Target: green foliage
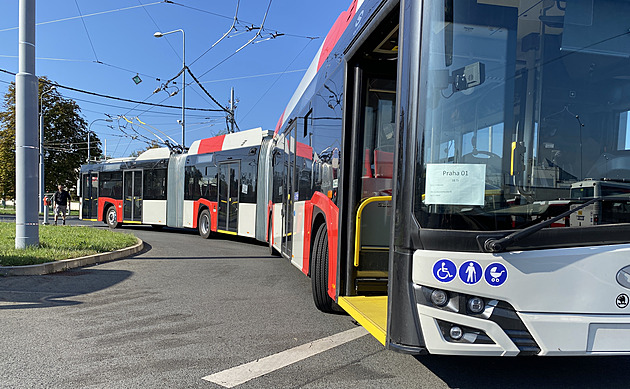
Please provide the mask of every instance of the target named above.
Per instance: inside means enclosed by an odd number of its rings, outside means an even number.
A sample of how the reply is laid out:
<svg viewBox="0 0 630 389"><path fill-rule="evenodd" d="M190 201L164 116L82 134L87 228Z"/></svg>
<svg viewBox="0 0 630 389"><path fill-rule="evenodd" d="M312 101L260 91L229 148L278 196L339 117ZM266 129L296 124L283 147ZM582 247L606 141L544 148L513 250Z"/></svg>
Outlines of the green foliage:
<svg viewBox="0 0 630 389"><path fill-rule="evenodd" d="M44 121L44 146L45 188L46 192L54 192L59 183L71 188L77 184L79 166L87 160L87 146L88 128L86 120L82 117L80 108L74 100L65 98L56 90L49 92L52 83L45 77L40 78L38 100L42 102L42 110ZM4 97L4 106L0 114L0 198L10 199L15 197L15 84L11 83ZM93 132L90 136L90 156L97 158L101 155L101 141Z"/></svg>
<svg viewBox="0 0 630 389"><path fill-rule="evenodd" d="M0 266L18 266L36 264L78 257L117 250L136 244L136 239L133 235L102 229L87 227L53 226L40 226L40 247L32 247L19 250L15 249L15 223L0 223Z"/></svg>

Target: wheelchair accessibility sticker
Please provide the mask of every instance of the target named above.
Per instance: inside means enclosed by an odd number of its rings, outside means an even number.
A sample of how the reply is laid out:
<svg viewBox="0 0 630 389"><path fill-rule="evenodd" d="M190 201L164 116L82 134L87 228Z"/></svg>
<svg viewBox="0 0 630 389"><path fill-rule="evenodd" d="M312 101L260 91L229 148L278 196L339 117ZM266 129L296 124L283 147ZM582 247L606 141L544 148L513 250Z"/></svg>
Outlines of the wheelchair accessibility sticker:
<svg viewBox="0 0 630 389"><path fill-rule="evenodd" d="M457 273L457 269L455 264L451 260L447 259L440 259L434 264L433 269L433 274L436 279L441 282L446 283L450 282L456 277Z"/></svg>
<svg viewBox="0 0 630 389"><path fill-rule="evenodd" d="M485 274L485 279L487 283L491 286L497 287L500 286L506 282L508 275L507 268L503 264L499 263L492 263L486 267Z"/></svg>

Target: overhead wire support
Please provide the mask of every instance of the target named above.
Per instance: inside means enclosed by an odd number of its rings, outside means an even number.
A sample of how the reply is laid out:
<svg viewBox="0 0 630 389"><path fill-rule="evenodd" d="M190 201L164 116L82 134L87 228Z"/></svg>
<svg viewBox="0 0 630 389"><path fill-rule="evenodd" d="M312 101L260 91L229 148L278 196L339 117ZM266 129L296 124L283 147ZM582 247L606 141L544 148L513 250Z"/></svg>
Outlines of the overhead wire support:
<svg viewBox="0 0 630 389"><path fill-rule="evenodd" d="M252 38L245 44L238 49L236 51L234 54L238 53L240 51L247 46L253 42L259 37L260 37L262 30L263 32L265 22L271 5L273 0L270 0L266 11L264 15L263 20L261 24L253 38Z"/></svg>
<svg viewBox="0 0 630 389"><path fill-rule="evenodd" d="M238 22L238 13L240 5L240 0L237 0L237 4L235 14L233 20L233 22L231 26L226 33L224 33L222 37L218 40L208 49L193 61L189 64L191 66L201 58L204 56L218 44L226 38L231 32L235 30L236 25Z"/></svg>
<svg viewBox="0 0 630 389"><path fill-rule="evenodd" d="M195 76L187 66L186 69L193 79L206 95L211 98L211 99L217 106L221 108L221 110L229 114L230 110L221 105L203 86L199 80Z"/></svg>

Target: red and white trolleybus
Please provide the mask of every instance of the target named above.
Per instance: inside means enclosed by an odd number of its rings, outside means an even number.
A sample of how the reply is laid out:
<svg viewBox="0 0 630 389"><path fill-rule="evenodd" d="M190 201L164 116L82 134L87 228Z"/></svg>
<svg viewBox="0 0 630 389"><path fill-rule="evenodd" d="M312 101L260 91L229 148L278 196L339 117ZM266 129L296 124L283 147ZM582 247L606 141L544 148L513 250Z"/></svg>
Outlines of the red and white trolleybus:
<svg viewBox="0 0 630 389"><path fill-rule="evenodd" d="M268 179L271 189L265 222L269 246L311 277L315 305L328 312L340 305L389 348L403 352L470 355L609 355L630 353L630 127L630 1L609 0L354 0L347 11L340 15L277 124Z"/></svg>
<svg viewBox="0 0 630 389"><path fill-rule="evenodd" d="M207 238L214 232L256 238L265 240L265 212L268 202L268 188L263 181L259 184L258 177L266 174L266 165L258 163L270 150L271 138L266 131L259 128L195 141L185 154L172 153L168 148L149 149L135 158L119 158L81 166L81 203L80 218L85 219L103 221L113 228L122 223L149 224L159 228L165 226L173 227L196 228L202 237Z"/></svg>

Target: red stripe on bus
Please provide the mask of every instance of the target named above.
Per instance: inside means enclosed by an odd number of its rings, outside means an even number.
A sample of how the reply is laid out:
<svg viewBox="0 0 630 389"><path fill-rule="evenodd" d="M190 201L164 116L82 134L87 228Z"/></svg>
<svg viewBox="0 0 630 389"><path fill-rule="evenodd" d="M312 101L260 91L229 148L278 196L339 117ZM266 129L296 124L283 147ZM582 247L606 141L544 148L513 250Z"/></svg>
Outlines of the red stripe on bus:
<svg viewBox="0 0 630 389"><path fill-rule="evenodd" d="M315 192L311 200L313 206L318 207L324 214L326 219L328 236L329 252L328 286L328 295L336 301L337 259L338 235L338 223L339 209L327 196L320 192Z"/></svg>
<svg viewBox="0 0 630 389"><path fill-rule="evenodd" d="M278 122L277 123L275 130L274 135L278 133L283 123L285 112L283 112ZM286 112L286 109L285 110Z"/></svg>
<svg viewBox="0 0 630 389"><path fill-rule="evenodd" d="M216 202L210 201L206 199L200 199L195 201L193 207L193 224L192 228L198 228L198 219L200 206L203 204L209 208L211 223L210 227L212 231L216 232L218 227L217 215L218 203Z"/></svg>
<svg viewBox="0 0 630 389"><path fill-rule="evenodd" d="M123 215L122 208L123 200L117 200L112 198L106 197L98 197L98 208L97 221L104 221L103 214L104 216L105 208L106 204L111 204L115 206L117 214L117 222L123 222Z"/></svg>
<svg viewBox="0 0 630 389"><path fill-rule="evenodd" d="M359 0L354 0L348 10L341 13L326 37L320 56L317 69L318 71L326 60L341 37L353 18L356 12L357 2Z"/></svg>
<svg viewBox="0 0 630 389"><path fill-rule="evenodd" d="M198 154L201 154L214 152L221 151L224 143L225 135L221 135L214 137L201 140L199 145Z"/></svg>
<svg viewBox="0 0 630 389"><path fill-rule="evenodd" d="M310 268L310 248L312 229L312 225L313 203L310 201L306 201L304 211L304 231L303 254L303 258L305 259L303 262L303 268L302 270L304 274L308 275Z"/></svg>

